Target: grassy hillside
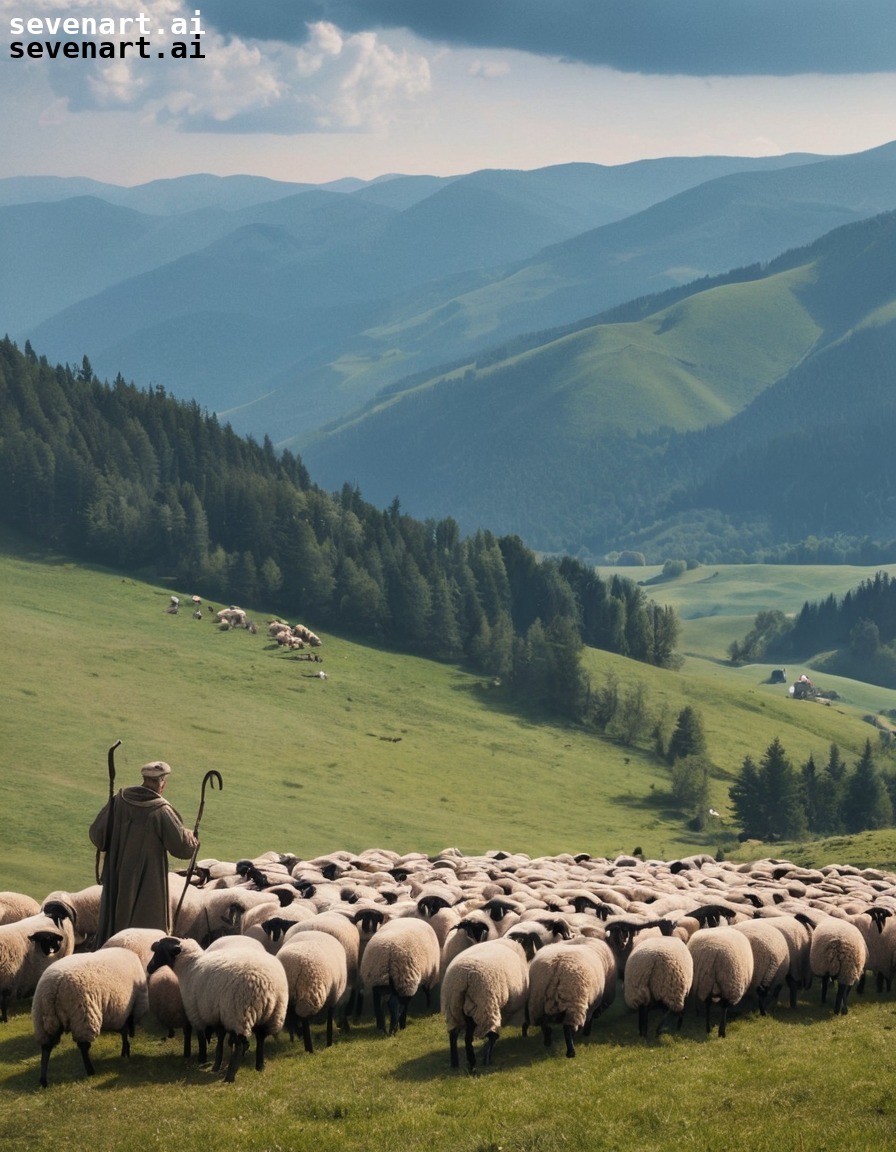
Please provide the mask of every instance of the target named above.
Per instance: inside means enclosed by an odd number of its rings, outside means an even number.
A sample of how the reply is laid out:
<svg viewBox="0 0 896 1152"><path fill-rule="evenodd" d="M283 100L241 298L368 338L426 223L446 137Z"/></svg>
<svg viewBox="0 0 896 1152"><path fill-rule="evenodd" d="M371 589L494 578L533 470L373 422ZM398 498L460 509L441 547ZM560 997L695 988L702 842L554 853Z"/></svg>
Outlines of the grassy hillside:
<svg viewBox="0 0 896 1152"><path fill-rule="evenodd" d="M800 289L813 277L811 267L800 267L760 281L726 285L695 294L636 323L598 323L488 366L480 366L475 360L405 391L392 391L303 451L313 468L322 468L326 484L342 455L332 443L346 427L365 444L395 433L382 422L385 413L410 441L421 432L421 404L430 390L449 390L456 424L477 424L476 411L484 404L504 412L504 433L517 440L532 434L526 421L535 407L571 442L588 441L608 426L632 433L667 426L683 431L728 419L806 354L821 331L799 297ZM415 402L403 420L399 405L410 396ZM444 403L432 405L443 417Z"/></svg>
<svg viewBox="0 0 896 1152"><path fill-rule="evenodd" d="M204 771L221 770L225 789L208 793L200 854L236 856L273 848L307 854L377 845L403 850L507 848L535 853L584 850L609 856L641 844L648 855L674 856L705 848L663 799L663 771L646 755L575 731L517 718L503 709L500 692L457 670L324 635L323 665L290 659L259 634L220 631L209 620L165 613L171 588L33 553L8 538L0 546L0 579L6 592L6 659L0 667L0 732L5 752L0 807L7 816L2 887L44 892L91 882L93 860L85 829L107 792L106 749L118 737L118 784L132 781L144 760L162 755L174 764L169 796L191 824ZM869 989L843 1019L819 1003L818 986L802 995L796 1014L783 1006L734 1020L726 1039L706 1035L701 1018L688 1014L680 1034L642 1042L620 996L569 1062L556 1036L552 1050L508 1027L498 1043L493 1069L474 1076L449 1070L444 1020L414 1003L405 1032L385 1040L367 1018L327 1050L318 1026L313 1057L283 1034L269 1044L267 1068L257 1077L248 1059L232 1087L180 1056L180 1041L164 1039L150 1021L136 1030L129 1062L118 1060L119 1038L102 1035L92 1048L97 1077L85 1080L78 1051L66 1035L50 1060L50 1089L35 1092L39 1063L27 1002L15 1003L0 1034L0 1140L12 1152L60 1140L76 1151L111 1152L139 1140L142 1146L216 1146L235 1140L247 1152L335 1147L351 1152L387 1143L400 1150L551 1152L614 1147L662 1152L672 1130L705 1152L729 1149L733 1130L745 1152L848 1151L890 1138L896 1109L879 1076L896 1018L896 1002ZM760 668L729 670L709 653L690 656L677 674L590 651L587 661L596 680L614 670L623 686L644 680L652 707L695 705L705 717L712 756L727 770L747 746L763 748L775 733L793 751L837 740L850 759L865 738L859 707L797 705L763 682ZM883 864L896 860L896 830L821 844L773 849L810 865L833 860ZM814 586L839 588L835 571L774 569L754 575L768 601L787 608ZM746 568L713 575L718 624L747 596L751 573ZM694 597L694 574L655 591ZM147 1112L147 1089L163 1092L164 1109ZM767 844L741 846L741 858L772 854ZM781 1109L796 1123L781 1131Z"/></svg>
<svg viewBox="0 0 896 1152"><path fill-rule="evenodd" d="M203 854L234 858L273 849L311 856L338 848L436 851L454 845L469 853L498 848L538 854L581 850L610 857L640 845L647 855L668 858L716 846L727 825L696 835L669 801L667 772L649 753L565 727L513 715L500 691L470 672L325 635L322 666L286 655L268 640L259 609L260 633L220 632L206 611L203 621L164 612L172 589L27 553L8 541L0 565L7 600L6 645L11 656L0 671L1 726L7 768L0 779L0 809L16 815L0 887L25 889L40 897L55 886L76 887L91 881L94 860L85 829L107 795L106 749L118 738L118 784L130 783L145 760L161 756L175 765L169 795L189 824L196 816L201 778L212 767L222 772L226 789L209 797L202 828ZM713 802L724 814L730 778L747 752L760 756L776 734L795 760L824 755L833 740L852 761L868 735L865 695L829 708L797 704L767 683L764 668L730 670L715 660L689 658L682 672L663 671L594 651L587 653L588 668L597 684L612 670L623 686L645 683L651 710L671 722L686 702L701 710L719 777L713 781ZM877 691L881 707L896 704L896 694Z"/></svg>

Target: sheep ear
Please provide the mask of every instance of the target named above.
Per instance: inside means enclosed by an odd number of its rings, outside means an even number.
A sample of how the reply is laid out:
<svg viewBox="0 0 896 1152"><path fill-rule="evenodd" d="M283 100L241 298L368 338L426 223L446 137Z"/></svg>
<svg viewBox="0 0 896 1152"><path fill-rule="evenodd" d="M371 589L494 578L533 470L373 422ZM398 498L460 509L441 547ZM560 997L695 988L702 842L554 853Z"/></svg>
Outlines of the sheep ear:
<svg viewBox="0 0 896 1152"><path fill-rule="evenodd" d="M243 910L239 904L234 902L228 908L223 917L224 921L231 927L234 927L240 920L242 916Z"/></svg>
<svg viewBox="0 0 896 1152"><path fill-rule="evenodd" d="M36 944L45 956L55 955L62 947L63 938L61 934L45 931L39 931L29 936L29 940Z"/></svg>
<svg viewBox="0 0 896 1152"><path fill-rule="evenodd" d="M55 923L57 927L61 926L61 920L68 919L75 925L77 918L74 908L64 902L55 900L49 901L44 905L43 912L47 916Z"/></svg>

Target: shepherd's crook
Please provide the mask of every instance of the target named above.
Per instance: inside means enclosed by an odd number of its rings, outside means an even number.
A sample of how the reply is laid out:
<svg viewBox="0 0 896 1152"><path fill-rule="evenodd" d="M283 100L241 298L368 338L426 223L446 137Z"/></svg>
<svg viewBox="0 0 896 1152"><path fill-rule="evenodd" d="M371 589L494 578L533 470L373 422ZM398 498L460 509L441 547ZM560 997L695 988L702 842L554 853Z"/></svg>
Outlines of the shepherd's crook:
<svg viewBox="0 0 896 1152"><path fill-rule="evenodd" d="M95 864L96 883L101 883L101 858L108 849L111 841L112 823L112 808L111 803L114 796L115 770L114 753L123 741L119 739L109 748L107 756L109 780L109 812L107 818L107 824L106 835L104 839L104 847L97 849Z"/></svg>
<svg viewBox="0 0 896 1152"><path fill-rule="evenodd" d="M198 832L205 805L205 798L206 788L210 783L213 788L216 780L218 789L223 790L223 781L220 772L216 770L209 770L203 778L201 789L201 799L193 831L196 838L196 843L189 864L184 882L183 890L177 905L172 922L172 934L176 934L177 922L185 896L188 887L194 870L199 848Z"/></svg>

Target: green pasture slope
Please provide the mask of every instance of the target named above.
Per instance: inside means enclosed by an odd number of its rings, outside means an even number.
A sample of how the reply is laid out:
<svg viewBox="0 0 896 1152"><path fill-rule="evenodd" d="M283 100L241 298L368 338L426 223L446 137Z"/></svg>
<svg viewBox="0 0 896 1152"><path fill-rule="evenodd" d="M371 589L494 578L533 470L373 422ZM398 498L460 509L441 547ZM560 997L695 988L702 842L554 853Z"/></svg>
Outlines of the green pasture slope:
<svg viewBox="0 0 896 1152"><path fill-rule="evenodd" d="M669 858L715 845L689 830L669 802L663 770L647 754L561 726L517 718L506 709L500 692L468 672L324 635L323 666L290 659L260 633L220 632L209 620L165 614L169 593L201 594L35 555L7 540L0 561L6 604L0 716L4 765L0 786L4 831L1 886L43 895L55 886L76 887L92 882L93 858L85 828L107 794L106 749L118 738L118 783L131 782L143 760L162 755L174 765L169 797L192 824L204 771L221 770L225 789L207 794L200 853L234 858L271 848L308 854L381 845L398 851L502 848L535 854L583 850L607 856L634 849ZM403 1152L550 1152L573 1149L704 1150L847 1150L888 1144L896 1123L896 1107L887 1081L896 1017L896 1000L869 990L839 1019L820 1004L817 986L793 1013L781 1005L764 1018L745 1014L721 1041L690 1014L680 1035L639 1041L634 1019L619 999L569 1061L560 1042L545 1050L539 1035L508 1028L497 1045L494 1068L476 1076L449 1069L444 1022L415 1003L407 1029L396 1038L379 1037L368 1017L327 1051L319 1027L313 1056L283 1034L269 1045L268 1066L259 1077L247 1060L232 1087L180 1057L180 1041L164 1039L151 1025L137 1029L129 1062L118 1060L118 1038L104 1035L93 1045L97 1075L88 1081L68 1035L50 1059L50 1088L37 1089L39 1060L26 1003L16 1003L0 1033L0 1142L12 1152L44 1145L108 1152L126 1147L363 1150L387 1146ZM760 753L776 734L796 759L837 741L848 757L858 754L868 731L861 700L828 707L796 704L766 682L763 669L727 669L712 652L688 656L681 672L664 672L592 651L586 657L596 682L612 670L623 686L644 681L650 707L673 714L687 702L702 712L720 777L713 782L719 806L745 749ZM829 845L840 860L857 851L878 864L896 859L892 845L874 837ZM784 854L781 846L751 845L752 855Z"/></svg>
<svg viewBox="0 0 896 1152"><path fill-rule="evenodd" d="M187 604L175 616L165 613L171 591L188 601L194 589L169 587L29 553L10 544L0 554L0 573L6 601L1 719L5 769L0 779L0 811L16 814L0 885L43 895L53 887L78 887L91 881L94 860L85 829L107 795L106 749L118 738L118 784L134 780L143 761L162 756L175 765L169 795L189 824L196 816L202 775L212 767L223 773L224 791L208 795L202 831L202 854L233 859L275 849L309 857L333 850L382 846L396 850L436 852L451 845L469 853L500 849L538 854L580 851L609 856L641 847L646 855L671 859L693 851L715 850L727 825L696 834L670 803L666 771L647 751L510 711L500 689L466 670L325 634L321 665L282 652L265 633L271 613L252 609L260 632L219 631L203 601L204 619L195 621ZM685 703L701 711L718 775L713 782L713 805L725 815L730 781L747 753L758 757L777 735L794 760L825 756L832 741L851 759L874 731L861 717L896 705L896 693L838 680L842 699L831 706L793 702L782 687L767 684L769 667L730 668L720 659L728 640L743 634L748 617L732 616L730 630L712 639L717 651L696 646L678 673L657 669L593 650L585 654L595 684L614 674L623 689L643 682L649 710L670 725ZM744 597L750 574L746 567L731 575L731 594L719 595L728 574L712 578L717 622ZM650 589L661 603L697 583L686 579ZM767 568L756 601L789 603L769 590L778 570ZM682 604L685 619L682 649L691 653L691 629L700 623ZM806 575L791 596L794 611L804 599ZM781 569L781 581L791 583L793 570Z"/></svg>

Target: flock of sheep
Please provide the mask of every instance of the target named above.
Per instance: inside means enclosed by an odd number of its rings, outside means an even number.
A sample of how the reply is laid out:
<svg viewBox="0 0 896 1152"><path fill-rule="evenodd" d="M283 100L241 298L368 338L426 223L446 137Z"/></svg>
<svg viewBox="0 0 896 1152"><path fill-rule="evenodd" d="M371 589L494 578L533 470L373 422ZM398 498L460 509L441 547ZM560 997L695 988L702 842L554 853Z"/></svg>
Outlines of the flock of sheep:
<svg viewBox="0 0 896 1152"><path fill-rule="evenodd" d="M470 1071L478 1066L474 1040L484 1041L478 1058L488 1065L503 1026L540 1027L546 1046L559 1026L570 1058L577 1039L615 999L618 986L644 1037L651 1009L664 1012L656 1029L680 1026L689 1003L704 1012L707 1033L716 1014L721 1037L735 1004L764 1013L786 987L790 1007L818 979L823 1003L831 983L837 986L833 1012L846 1015L850 991L872 972L880 990L889 990L896 966L896 874L842 865L809 870L774 858L739 865L699 855L671 862L625 856L612 860L580 854L533 858L498 851L472 857L450 848L435 856L373 849L358 853L343 851L308 860L272 851L252 860L199 862L187 887L183 873L170 873L172 932L131 928L93 951L101 888L52 893L41 903L21 894L0 891L0 1013L5 1023L10 999L31 996L33 1030L41 1055L40 1084L46 1086L50 1054L65 1032L71 1034L91 1075L90 1046L102 1030L119 1032L125 1057L136 1022L148 1012L171 1035L183 1031L185 1057L191 1056L193 1036L204 1063L209 1040L215 1037L214 1071L222 1068L225 1042L231 1045L225 1079L232 1082L254 1035L256 1069L263 1069L265 1039L286 1028L313 1052L311 1022L326 1022L326 1044L332 1043L334 1020L342 1030L362 1015L367 994L379 1030L400 1033L415 996L439 994L452 1067L458 1066L461 1040Z"/></svg>
<svg viewBox="0 0 896 1152"><path fill-rule="evenodd" d="M276 619L269 622L268 633L279 645L291 649L317 648L322 645L321 638L302 623L291 625ZM207 604L207 610L211 615L212 621L219 626L220 630L244 629L254 634L258 631L257 626L244 609L235 605L217 610ZM172 594L169 598L169 604L165 610L167 614L178 615L180 607L180 597ZM190 598L194 608L192 618L196 620L202 620L201 598L195 595Z"/></svg>

